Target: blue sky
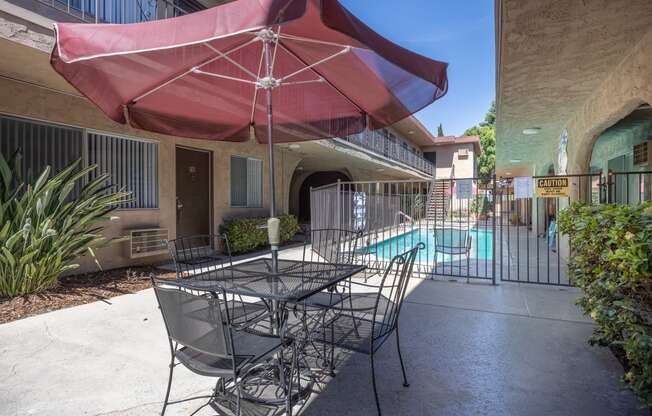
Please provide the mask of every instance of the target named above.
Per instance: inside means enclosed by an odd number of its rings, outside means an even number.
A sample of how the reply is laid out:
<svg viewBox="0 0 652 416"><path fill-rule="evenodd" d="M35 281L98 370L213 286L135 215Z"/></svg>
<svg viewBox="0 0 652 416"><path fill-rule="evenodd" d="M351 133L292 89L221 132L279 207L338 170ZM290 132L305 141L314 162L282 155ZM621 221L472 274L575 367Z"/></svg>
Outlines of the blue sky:
<svg viewBox="0 0 652 416"><path fill-rule="evenodd" d="M417 114L418 119L435 134L439 123L443 123L444 133L448 135L461 135L465 129L482 121L491 102L495 97L495 58L493 0L406 0L399 2L395 0L340 0L347 8L377 32L401 46L435 59L448 62L449 89L448 94Z"/></svg>

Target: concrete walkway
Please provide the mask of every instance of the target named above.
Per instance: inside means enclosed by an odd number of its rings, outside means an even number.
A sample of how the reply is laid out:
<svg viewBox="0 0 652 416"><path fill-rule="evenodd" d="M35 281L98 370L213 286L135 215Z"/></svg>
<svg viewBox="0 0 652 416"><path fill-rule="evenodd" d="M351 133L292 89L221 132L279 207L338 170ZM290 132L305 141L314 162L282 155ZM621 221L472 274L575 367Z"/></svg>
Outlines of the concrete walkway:
<svg viewBox="0 0 652 416"><path fill-rule="evenodd" d="M384 415L627 415L644 414L630 393L622 390L618 380L623 370L607 349L590 347L586 342L594 327L573 305L577 290L512 284L494 286L413 279L401 319L401 334L411 387L403 388L393 339L385 344L377 356L379 388ZM138 293L40 315L0 326L0 415L154 415L159 412L166 385L169 356L164 327L151 289ZM352 353L338 368L338 374L303 410L304 415L375 415L368 357ZM172 389L173 398L208 391L212 385L211 379L196 376L179 367ZM197 405L191 403L170 407L168 415L189 414Z"/></svg>

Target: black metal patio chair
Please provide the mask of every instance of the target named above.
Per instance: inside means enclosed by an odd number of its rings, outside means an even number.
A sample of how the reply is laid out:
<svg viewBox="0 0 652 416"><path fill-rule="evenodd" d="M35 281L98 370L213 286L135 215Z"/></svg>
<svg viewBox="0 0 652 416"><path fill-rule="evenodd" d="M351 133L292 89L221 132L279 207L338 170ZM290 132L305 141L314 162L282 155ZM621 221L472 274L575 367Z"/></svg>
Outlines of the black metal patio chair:
<svg viewBox="0 0 652 416"><path fill-rule="evenodd" d="M348 302L344 301L330 306L330 310L349 313L335 313L329 323L325 321L323 329L311 331L313 341L330 344L333 348L337 347L370 355L373 388L378 414L381 415L381 411L375 378L374 355L392 333L396 332L396 343L404 381L403 385L409 388L405 367L401 353L399 331L398 326L400 313L415 260L419 250L425 248L424 243L420 243L410 250L394 257L377 285L359 282L355 284L370 288L375 288L374 292L353 292ZM331 367L333 364L333 357L331 356Z"/></svg>
<svg viewBox="0 0 652 416"><path fill-rule="evenodd" d="M304 244L302 261L307 263L307 267L323 269L326 274L332 265L343 264L358 264L360 257L358 252L357 252L361 237L361 233L353 231L340 229L316 229L311 231ZM348 294L350 287L348 279L339 284L338 287L331 288L327 291L318 293L310 297L306 302L307 305L322 307L326 307L341 302Z"/></svg>
<svg viewBox="0 0 652 416"><path fill-rule="evenodd" d="M327 275L334 272L338 265L360 264L357 249L362 233L340 229L313 229L306 237L303 248L302 267L310 270L311 275ZM304 336L315 346L314 350L323 361L325 367L332 361L333 351L328 359L327 345L324 345L323 354L310 340L309 334L315 328L319 326L323 328L327 312L331 306L341 303L350 297L350 278L324 291L314 294L303 302L294 306L295 315L299 320ZM334 372L331 365L331 374Z"/></svg>
<svg viewBox="0 0 652 416"><path fill-rule="evenodd" d="M228 237L224 234L211 234L181 237L168 241L168 248L175 267L177 280L181 281L190 277L216 281L232 279L233 275L229 268L233 266L233 261L230 243ZM240 296L231 295L227 304L232 322L239 325L251 325L257 321L266 317L270 306L261 301L246 301Z"/></svg>
<svg viewBox="0 0 652 416"><path fill-rule="evenodd" d="M232 266L232 262L231 247L227 236L220 234L208 234L200 235L184 236L168 241L168 249L171 257L174 263L177 276L180 279L194 275L208 273L216 270L224 266Z"/></svg>
<svg viewBox="0 0 652 416"><path fill-rule="evenodd" d="M231 323L229 309L223 306L227 301L226 293L188 291L178 282L158 279L151 275L151 279L167 332L171 357L168 383L161 415L164 415L168 405L199 399L209 399L200 409L208 405L227 407L236 415L240 415L244 407L251 408L259 405L247 400L241 390L241 380L261 360L282 347L279 337L261 336L239 329ZM213 394L209 396L197 396L174 401L169 401L174 368L180 364L184 366L195 374L217 378Z"/></svg>

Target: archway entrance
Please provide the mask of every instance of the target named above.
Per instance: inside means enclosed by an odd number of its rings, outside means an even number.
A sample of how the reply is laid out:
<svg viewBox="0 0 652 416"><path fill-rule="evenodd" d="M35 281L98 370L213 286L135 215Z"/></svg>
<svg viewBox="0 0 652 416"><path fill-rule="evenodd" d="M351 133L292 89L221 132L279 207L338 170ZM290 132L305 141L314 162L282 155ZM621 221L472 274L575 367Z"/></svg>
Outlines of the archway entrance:
<svg viewBox="0 0 652 416"><path fill-rule="evenodd" d="M322 186L334 183L339 180L344 181L350 181L351 179L344 173L336 171L325 171L323 172L315 172L304 179L299 191L299 207L298 218L300 222L310 222L311 215L310 198L310 188Z"/></svg>

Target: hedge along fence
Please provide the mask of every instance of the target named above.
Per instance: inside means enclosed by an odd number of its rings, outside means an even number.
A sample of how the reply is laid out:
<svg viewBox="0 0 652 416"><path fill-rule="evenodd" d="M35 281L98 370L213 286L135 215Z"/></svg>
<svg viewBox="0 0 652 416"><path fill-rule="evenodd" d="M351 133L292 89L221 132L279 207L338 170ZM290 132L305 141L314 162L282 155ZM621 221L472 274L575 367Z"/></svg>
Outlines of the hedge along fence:
<svg viewBox="0 0 652 416"><path fill-rule="evenodd" d="M229 240L232 252L236 254L250 252L268 246L268 238L267 229L260 227L267 224L267 217L259 217L255 218L238 218L225 221L220 227L220 233L226 234ZM299 229L298 221L295 216L286 214L279 216L280 222L280 232L281 244L292 239Z"/></svg>
<svg viewBox="0 0 652 416"><path fill-rule="evenodd" d="M645 406L652 409L652 202L633 206L601 205L583 205L575 203L561 213L559 220L560 231L570 236L572 240L572 251L569 263L569 270L575 284L581 288L583 293L578 300L578 305L598 324L589 343L610 347L625 358L626 373L623 380Z"/></svg>

